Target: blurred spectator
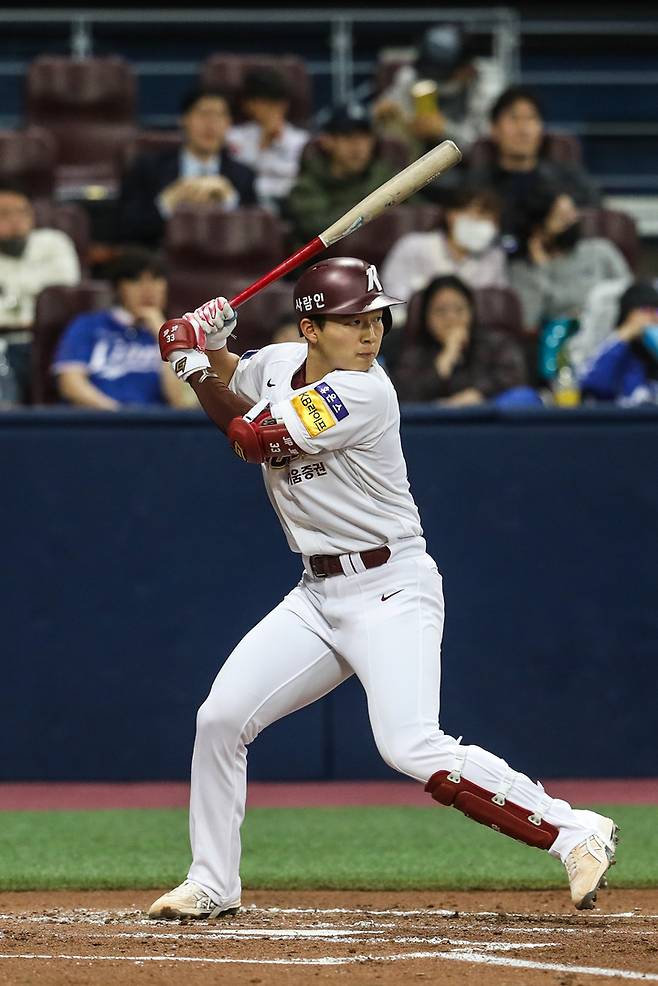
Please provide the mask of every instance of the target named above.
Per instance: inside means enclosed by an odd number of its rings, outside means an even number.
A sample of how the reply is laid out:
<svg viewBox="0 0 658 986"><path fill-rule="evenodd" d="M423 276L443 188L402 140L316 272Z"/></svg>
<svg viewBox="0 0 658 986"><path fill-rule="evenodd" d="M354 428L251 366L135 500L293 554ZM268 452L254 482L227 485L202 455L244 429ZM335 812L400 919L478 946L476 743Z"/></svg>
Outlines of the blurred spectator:
<svg viewBox="0 0 658 986"><path fill-rule="evenodd" d="M288 195L298 175L302 150L310 137L310 132L294 126L286 119L290 103L289 82L283 74L271 68L256 68L246 73L239 98L242 111L249 118L247 122L232 126L228 132L227 143L235 160L250 167L256 173L255 188L259 204L278 213L281 200Z"/></svg>
<svg viewBox="0 0 658 986"><path fill-rule="evenodd" d="M302 341L297 323L295 320L286 315L281 320L274 331L270 343L275 344L289 342L293 342L298 343Z"/></svg>
<svg viewBox="0 0 658 986"><path fill-rule="evenodd" d="M464 153L478 137L487 134L489 108L504 87L504 76L496 59L475 56L473 41L458 24L445 23L435 25L425 31L418 46L414 64L401 66L397 71L390 86L382 92L372 108L379 135L403 138L408 145L413 159L444 139L451 138Z"/></svg>
<svg viewBox="0 0 658 986"><path fill-rule="evenodd" d="M446 275L433 280L426 288L423 297L419 337L405 344L391 376L401 401L414 402L430 401L444 406L464 406L481 404L513 389L526 388L526 370L523 352L511 336L504 333L481 329L476 323L474 295L470 288L455 275Z"/></svg>
<svg viewBox="0 0 658 986"><path fill-rule="evenodd" d="M5 403L25 403L29 397L31 329L33 324L36 297L43 288L53 285L76 285L80 280L80 265L74 242L62 231L46 228L35 229L35 219L32 203L19 185L0 184L0 344L3 360L3 385Z"/></svg>
<svg viewBox="0 0 658 986"><path fill-rule="evenodd" d="M121 240L157 247L163 238L166 220L179 203L205 204L210 202L223 204L227 209L255 203L254 174L251 168L233 159L225 145L231 121L229 97L223 91L196 89L186 95L181 105L181 123L183 131L182 148L138 156L123 177L119 199L119 227Z"/></svg>
<svg viewBox="0 0 658 986"><path fill-rule="evenodd" d="M651 283L633 282L623 293L620 298L615 330L604 342L580 375L581 390L585 399L589 396L602 401L612 401L627 406L647 403L658 404L658 291Z"/></svg>
<svg viewBox="0 0 658 986"><path fill-rule="evenodd" d="M504 91L496 101L491 110L491 136L495 147L496 159L490 164L472 169L468 179L474 183L495 187L503 201L502 231L512 239L518 235L519 228L523 225L524 201L538 184L550 185L570 195L578 206L597 206L600 202L600 193L584 170L575 164L554 161L542 156L544 133L544 114L538 98L532 90L519 86L513 86Z"/></svg>
<svg viewBox="0 0 658 986"><path fill-rule="evenodd" d="M407 301L415 293L423 288L436 276L454 273L473 289L488 286L507 286L507 256L498 243L501 203L496 193L488 189L465 186L453 192L446 207L442 227L430 232L417 232L404 235L390 250L382 267L382 279L391 295ZM395 324L399 324L405 317L404 305L393 308Z"/></svg>
<svg viewBox="0 0 658 986"><path fill-rule="evenodd" d="M191 405L187 393L190 389L182 384L161 359L157 340L158 332L165 318L167 287L164 266L156 256L141 248L135 247L124 250L111 264L108 272L116 297L116 305L111 309L83 314L74 319L65 330L58 344L53 361L53 372L57 375L60 394L68 402L78 406L97 409L116 410L122 406L171 405L181 407Z"/></svg>
<svg viewBox="0 0 658 986"><path fill-rule="evenodd" d="M526 197L524 222L519 231L518 253L509 261L509 283L520 297L526 329L533 330L539 328L548 320L569 318L579 320L588 291L597 284L612 278L630 277L630 270L622 254L611 241L600 237L581 238L579 211L570 194L557 191L554 186L538 187Z"/></svg>
<svg viewBox="0 0 658 986"><path fill-rule="evenodd" d="M565 343L567 359L569 363L576 373L580 373L588 362L615 327L619 306L619 300L624 291L633 282L633 278L629 276L605 281L594 286L587 294L581 313L578 329Z"/></svg>
<svg viewBox="0 0 658 986"><path fill-rule="evenodd" d="M284 212L293 227L293 239L298 246L304 244L329 226L364 197L395 174L395 167L391 162L379 158L376 152L376 139L371 118L367 110L358 104L349 104L335 109L326 124L321 137L321 149L304 158L298 179L285 203Z"/></svg>

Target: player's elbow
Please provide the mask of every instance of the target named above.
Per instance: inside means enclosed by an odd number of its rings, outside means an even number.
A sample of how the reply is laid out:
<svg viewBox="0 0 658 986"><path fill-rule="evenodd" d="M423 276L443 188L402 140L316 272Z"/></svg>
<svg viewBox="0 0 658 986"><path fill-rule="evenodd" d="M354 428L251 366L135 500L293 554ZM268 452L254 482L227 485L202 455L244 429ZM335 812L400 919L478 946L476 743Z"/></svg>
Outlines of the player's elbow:
<svg viewBox="0 0 658 986"><path fill-rule="evenodd" d="M227 431L227 437L235 454L244 461L258 464L264 462L264 455L256 427L242 417L235 417L229 424Z"/></svg>

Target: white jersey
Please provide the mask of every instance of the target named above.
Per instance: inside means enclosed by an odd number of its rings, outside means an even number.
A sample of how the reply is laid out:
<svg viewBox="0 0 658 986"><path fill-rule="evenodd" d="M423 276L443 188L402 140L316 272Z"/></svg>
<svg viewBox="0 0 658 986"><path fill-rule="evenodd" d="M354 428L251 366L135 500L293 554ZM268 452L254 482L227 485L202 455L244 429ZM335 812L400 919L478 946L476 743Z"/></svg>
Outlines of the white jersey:
<svg viewBox="0 0 658 986"><path fill-rule="evenodd" d="M292 379L307 357L307 344L284 343L245 353L238 363L229 389L254 405L265 398L271 405L273 416L283 421L303 455L295 458L274 459L262 466L267 493L284 529L291 550L307 556L318 554L336 555L367 550L401 539L423 535L419 515L410 491L399 433L400 416L396 392L384 370L376 362L367 372L334 370L318 381L293 390Z"/></svg>

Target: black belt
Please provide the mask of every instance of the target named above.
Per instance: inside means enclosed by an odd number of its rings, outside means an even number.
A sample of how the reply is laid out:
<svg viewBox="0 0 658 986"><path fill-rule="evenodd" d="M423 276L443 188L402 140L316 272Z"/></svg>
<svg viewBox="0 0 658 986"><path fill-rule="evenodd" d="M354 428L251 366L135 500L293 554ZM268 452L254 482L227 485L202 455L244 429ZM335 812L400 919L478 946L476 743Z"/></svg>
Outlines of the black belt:
<svg viewBox="0 0 658 986"><path fill-rule="evenodd" d="M341 556L329 555L316 555L309 558L309 562L312 573L317 578L322 578L345 574L340 560ZM358 553L366 570L378 567L386 563L392 555L389 546L383 546ZM354 567L354 573L359 571Z"/></svg>

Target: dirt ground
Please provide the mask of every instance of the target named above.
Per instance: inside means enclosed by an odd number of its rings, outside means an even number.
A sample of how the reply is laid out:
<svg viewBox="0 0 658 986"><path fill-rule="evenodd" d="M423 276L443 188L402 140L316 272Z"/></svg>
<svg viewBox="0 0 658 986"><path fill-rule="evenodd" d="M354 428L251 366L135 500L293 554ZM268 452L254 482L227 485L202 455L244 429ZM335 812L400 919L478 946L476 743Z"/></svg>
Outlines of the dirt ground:
<svg viewBox="0 0 658 986"><path fill-rule="evenodd" d="M596 911L575 912L567 891L497 892L246 892L239 916L210 922L148 922L144 912L158 894L150 891L114 892L37 892L0 894L0 985L5 986L60 986L114 986L120 984L158 986L207 984L213 982L275 986L326 982L391 986L398 983L439 981L447 986L501 986L578 986L626 979L658 982L658 890L600 890Z"/></svg>

